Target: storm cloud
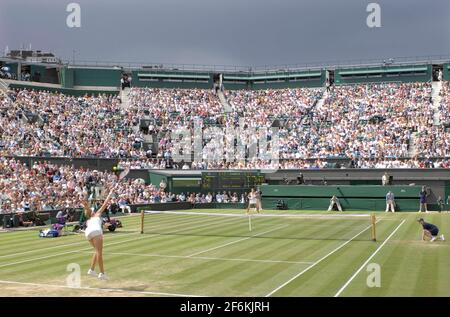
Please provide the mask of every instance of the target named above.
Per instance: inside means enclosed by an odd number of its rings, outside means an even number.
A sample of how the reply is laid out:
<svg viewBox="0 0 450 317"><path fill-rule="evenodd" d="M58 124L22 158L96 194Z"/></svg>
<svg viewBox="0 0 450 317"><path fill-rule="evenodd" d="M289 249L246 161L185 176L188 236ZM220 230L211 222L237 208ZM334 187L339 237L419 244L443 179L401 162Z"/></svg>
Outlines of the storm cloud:
<svg viewBox="0 0 450 317"><path fill-rule="evenodd" d="M450 55L450 1L446 0L338 0L153 0L147 1L129 0L125 1L111 0L0 0L0 49L9 48L14 49L31 44L33 49L50 50L65 59L88 60L111 61L128 61L146 63L168 63L251 66L297 64L316 62L376 59L405 56ZM81 28L69 28L66 24L66 7L71 1L81 5ZM369 28L366 24L366 6L374 1L381 6L381 28Z"/></svg>

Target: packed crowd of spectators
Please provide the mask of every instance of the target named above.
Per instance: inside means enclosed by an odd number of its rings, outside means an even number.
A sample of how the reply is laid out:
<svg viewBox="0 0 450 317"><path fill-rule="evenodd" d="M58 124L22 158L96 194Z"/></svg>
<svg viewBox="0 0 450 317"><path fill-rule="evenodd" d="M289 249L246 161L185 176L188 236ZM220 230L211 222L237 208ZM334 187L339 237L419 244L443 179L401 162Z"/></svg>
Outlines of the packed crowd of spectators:
<svg viewBox="0 0 450 317"><path fill-rule="evenodd" d="M226 95L235 113L244 118L247 125L251 127L270 127L275 119L287 119L289 127L293 128L301 123L301 120L310 110L322 96L324 90L320 89L295 88L297 89L273 89L250 91L252 90L242 90L228 91Z"/></svg>
<svg viewBox="0 0 450 317"><path fill-rule="evenodd" d="M450 91L449 82L442 82L442 88L440 92L441 100L439 105L437 117L438 121L434 125L430 125L425 129L419 130L417 141L417 150L420 155L426 157L446 157L450 156Z"/></svg>
<svg viewBox="0 0 450 317"><path fill-rule="evenodd" d="M21 90L19 91L11 90L7 96L0 97L0 156L50 156L73 157L104 157L108 158L121 157L141 157L146 154L142 149L142 136L132 128L138 123L136 117L130 112L120 108L120 99L112 96L84 97L73 97L57 93L42 91Z"/></svg>
<svg viewBox="0 0 450 317"><path fill-rule="evenodd" d="M45 161L35 162L30 167L15 159L0 158L0 213L10 213L34 211L48 211L83 207L82 201L86 198L87 193L91 193L91 198L98 199L104 198L108 187L117 180L117 174L81 168L76 170L73 166L64 165L58 166ZM146 185L144 181L139 179L134 180L130 179L124 182L120 182L115 191L109 208L127 212L131 211L130 204L141 204L175 202L208 203L214 202L221 203L229 203L245 202L247 195L228 192L203 194L197 193L187 193L175 194L166 191L166 185L164 181L159 184Z"/></svg>
<svg viewBox="0 0 450 317"><path fill-rule="evenodd" d="M336 168L340 169L353 168L375 168L379 169L388 168L450 168L450 158L432 159L414 157L414 158L401 159L397 158L389 159L361 159L341 160L333 161L325 159L307 160L299 159L281 160L275 163L258 160L254 162L240 162L228 163L224 161L219 163L213 162L195 161L191 163L183 162L179 163L171 162L170 169L187 170L195 170L234 169L239 170L264 169L268 170L289 169L313 169ZM119 161L118 168L123 169L127 168L134 169L163 169L167 167L167 161L153 159L151 160L127 160Z"/></svg>
<svg viewBox="0 0 450 317"><path fill-rule="evenodd" d="M303 130L303 122L323 95L323 89L316 89L299 88L295 89L272 89L253 91L231 91L227 93L228 100L230 100L233 110L239 117L243 117L247 127L271 127L275 121L277 123L279 137L277 147L279 158L307 158L306 154L300 146L299 142L296 138L298 132ZM268 145L269 150L274 148ZM268 138L269 142L271 138L269 134ZM253 166L256 162L250 162Z"/></svg>
<svg viewBox="0 0 450 317"><path fill-rule="evenodd" d="M199 117L204 119L211 118L218 118L222 112L222 107L218 99L211 90L195 89L168 89L146 88L132 88L130 93L131 105L138 108L142 115L144 111L150 112L152 117L158 120L164 124L179 123L187 121L195 117Z"/></svg>
<svg viewBox="0 0 450 317"><path fill-rule="evenodd" d="M411 144L411 133L418 132L428 129L433 123L433 113L431 95L431 85L427 83L410 83L406 84L390 83L388 84L375 84L333 87L322 105L315 108L309 119L307 128L300 131L296 136L300 146L306 149L305 157L351 157L377 159L408 157Z"/></svg>
<svg viewBox="0 0 450 317"><path fill-rule="evenodd" d="M176 195L176 201L183 202L189 202L193 204L204 203L246 203L248 200L248 193L243 193L239 194L235 192L230 192L222 191L224 192L210 193L205 194L197 193L185 193L187 194L181 193L180 195Z"/></svg>
<svg viewBox="0 0 450 317"><path fill-rule="evenodd" d="M48 156L106 158L120 158L122 167L158 169L166 168L187 169L264 169L321 168L330 166L328 160L340 158L359 162L351 165L338 164L338 167L358 167L389 166L396 167L419 166L430 157L443 158L450 155L450 134L444 123L450 119L450 96L448 82L443 82L442 100L439 110L440 125L433 125L434 111L431 98L431 85L427 83L410 83L368 84L328 88L323 104L318 102L324 93L323 89L272 89L252 91L242 90L225 92L232 111L227 114L213 90L179 89L131 88L129 95L130 104L124 109L119 98L107 95L75 97L43 91L11 90L7 96L0 96L0 156ZM190 164L175 158L188 155L178 141L186 137L180 134L181 129L187 129L195 138L183 140L192 144L196 141L193 131L198 118L203 136L201 153ZM261 138L267 142L267 158L249 157L249 153L238 153L234 147L242 140L247 146L261 149ZM139 130L139 118L151 118L148 130L156 144L157 151L142 146L146 136ZM270 127L278 120L279 131L276 147L270 129L261 136L251 128ZM415 135L416 159L403 160L412 156L411 147ZM235 128L234 133L228 133L228 128ZM269 158L276 157L278 161Z"/></svg>
<svg viewBox="0 0 450 317"><path fill-rule="evenodd" d="M385 160L362 160L352 161L349 167L356 168L375 168L379 169L390 168L441 168L450 169L450 159L420 159L416 157L414 158L401 160L397 159Z"/></svg>
<svg viewBox="0 0 450 317"><path fill-rule="evenodd" d="M16 77L15 73L12 73L9 68L10 67L1 67L0 70L0 79L7 79L12 80L10 79L15 79Z"/></svg>
<svg viewBox="0 0 450 317"><path fill-rule="evenodd" d="M426 158L436 156L444 157L449 146L443 142L433 140L431 147L421 136L437 136L443 129L433 127L433 112L431 94L431 85L427 83L414 83L408 84L390 83L332 87L321 105L316 104L324 92L319 89L288 89L248 91L242 90L225 92L233 112L220 121L220 107L212 107L208 114L203 113L202 118L212 118L226 129L232 124L238 126L244 124L245 128L258 127L270 127L277 118L281 122L278 141L278 161L239 157L233 161L226 160L226 144L236 144L235 135L223 134L203 128L204 133L208 131L209 136L203 140L203 148L201 160L196 159L191 163L173 163L170 168L185 169L259 169L322 168L331 166L326 159L341 158L351 159L358 163L350 164L337 164L338 167L368 168L373 167L405 167L446 166L446 159L430 164L426 164ZM181 116L173 122L168 138L162 138L158 147L164 152L158 158L171 159L176 150L172 144L176 129L188 126ZM136 168L160 168L165 162L146 159L148 160L121 162L120 165ZM134 93L150 103L154 92L160 101L168 90L136 89ZM240 136L250 147L259 141L256 134L241 132ZM420 159L403 160L412 154L413 133L418 135L417 149ZM270 143L271 136L267 135L269 152L274 149ZM448 116L448 110L440 112ZM320 160L311 162L312 157Z"/></svg>
<svg viewBox="0 0 450 317"><path fill-rule="evenodd" d="M450 122L450 83L449 81L445 81L443 82L442 83L442 88L440 93L441 99L442 97L441 102L439 108L439 120L441 124L449 124Z"/></svg>
<svg viewBox="0 0 450 317"><path fill-rule="evenodd" d="M416 140L417 152L423 157L446 157L450 156L450 103L450 95L448 82L442 82L442 90L440 91L441 101L439 105L437 116L437 121L418 131Z"/></svg>
<svg viewBox="0 0 450 317"><path fill-rule="evenodd" d="M196 89L167 89L145 88L132 88L130 94L130 105L133 110L142 117L150 116L152 122L148 128L150 134L158 135L158 150L157 157L168 159L172 157L174 149L173 139L178 137L176 131L183 129L188 129L192 132L194 121L197 119L206 124L219 124L224 121L223 110L218 98L212 90Z"/></svg>
<svg viewBox="0 0 450 317"><path fill-rule="evenodd" d="M34 163L29 167L17 160L13 159L0 158L0 212L23 212L37 210L50 210L70 208L81 208L87 192L101 194L102 188L106 188L118 178L114 173L83 169L77 169L67 165L59 166L43 161ZM164 186L148 185L138 179L120 183L111 202L120 206L165 200L167 195Z"/></svg>

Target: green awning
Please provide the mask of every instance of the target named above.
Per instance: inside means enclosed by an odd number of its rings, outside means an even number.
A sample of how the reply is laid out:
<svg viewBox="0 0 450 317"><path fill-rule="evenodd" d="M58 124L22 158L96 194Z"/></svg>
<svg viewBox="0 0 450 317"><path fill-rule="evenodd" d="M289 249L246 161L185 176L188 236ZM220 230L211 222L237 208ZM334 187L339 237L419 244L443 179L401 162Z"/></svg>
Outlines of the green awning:
<svg viewBox="0 0 450 317"><path fill-rule="evenodd" d="M287 74L271 75L249 76L234 76L224 75L224 79L227 80L242 80L247 81L264 80L277 79L296 78L315 77L319 77L323 74L320 72L312 72L308 73L303 73Z"/></svg>
<svg viewBox="0 0 450 317"><path fill-rule="evenodd" d="M147 78L145 77L164 78L169 78L180 79L184 78L189 79L205 79L209 80L211 76L207 75L191 74L192 75L176 74L168 74L148 73L138 73L138 77Z"/></svg>
<svg viewBox="0 0 450 317"><path fill-rule="evenodd" d="M341 75L351 75L364 74L385 73L390 73L411 72L426 71L429 69L426 67L413 67L411 68L399 68L379 69L375 69L357 70L339 71L340 76Z"/></svg>

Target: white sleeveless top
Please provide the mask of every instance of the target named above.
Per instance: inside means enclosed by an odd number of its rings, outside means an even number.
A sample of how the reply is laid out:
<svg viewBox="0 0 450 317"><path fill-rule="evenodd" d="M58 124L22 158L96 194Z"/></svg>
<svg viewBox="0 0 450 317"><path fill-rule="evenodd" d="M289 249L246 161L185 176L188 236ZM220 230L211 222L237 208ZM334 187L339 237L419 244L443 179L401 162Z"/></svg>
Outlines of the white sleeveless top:
<svg viewBox="0 0 450 317"><path fill-rule="evenodd" d="M85 236L87 237L93 232L98 231L102 232L102 221L100 217L92 217L88 220L87 221L87 227L85 231Z"/></svg>

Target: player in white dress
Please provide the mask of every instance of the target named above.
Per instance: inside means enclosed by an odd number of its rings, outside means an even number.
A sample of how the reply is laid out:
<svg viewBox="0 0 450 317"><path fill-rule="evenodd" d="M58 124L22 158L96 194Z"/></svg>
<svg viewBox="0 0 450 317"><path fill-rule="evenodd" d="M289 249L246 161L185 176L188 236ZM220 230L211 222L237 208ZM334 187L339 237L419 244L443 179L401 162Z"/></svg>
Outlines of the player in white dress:
<svg viewBox="0 0 450 317"><path fill-rule="evenodd" d="M253 187L251 190L251 191L248 196L249 202L247 210L247 214L249 214L250 208L256 209L259 214L259 210L257 200L257 194L254 189Z"/></svg>
<svg viewBox="0 0 450 317"><path fill-rule="evenodd" d="M92 258L90 268L88 271L89 275L95 276L103 280L107 279L104 269L103 256L103 231L102 220L101 216L104 211L107 207L113 193L114 188L110 190L110 191L107 197L100 208L95 212L91 209L86 194L86 198L83 203L84 207L84 212L87 219L87 227L85 231L85 235L87 239L93 247L95 251ZM100 272L98 275L95 271L96 264L98 264Z"/></svg>

